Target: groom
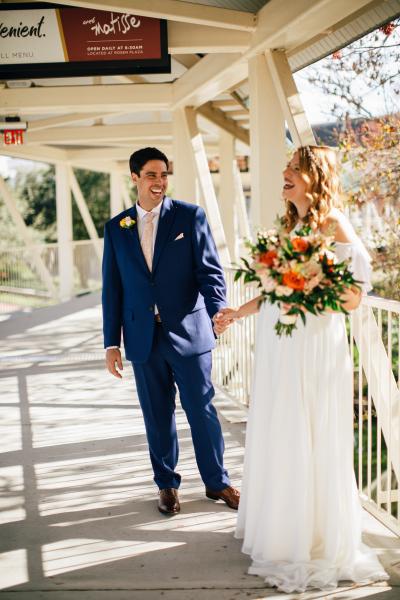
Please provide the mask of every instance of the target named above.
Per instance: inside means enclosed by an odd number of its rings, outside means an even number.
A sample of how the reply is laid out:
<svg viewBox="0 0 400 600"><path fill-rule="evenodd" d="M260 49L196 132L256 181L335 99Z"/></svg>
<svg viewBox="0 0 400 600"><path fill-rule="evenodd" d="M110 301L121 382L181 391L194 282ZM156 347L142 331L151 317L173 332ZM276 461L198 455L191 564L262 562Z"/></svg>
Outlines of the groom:
<svg viewBox="0 0 400 600"><path fill-rule="evenodd" d="M116 377L121 377L122 361L119 348L122 328L126 358L132 362L139 399L143 414L155 482L159 488L158 509L165 514L177 514L180 509L178 494L181 477L176 470L179 451L175 420L175 383L179 390L180 401L189 422L198 467L205 486L206 497L216 500L221 499L231 508L238 509L239 492L231 487L223 462L224 445L220 423L212 401L214 390L211 380L211 351L216 345L211 319L225 304L225 282L214 242L203 210L195 205L173 200L165 195L168 183L168 158L156 148L143 148L130 156L130 172L138 194L137 204L106 223L104 238L103 277L103 322L107 369ZM216 324L215 333L222 333L223 329Z"/></svg>

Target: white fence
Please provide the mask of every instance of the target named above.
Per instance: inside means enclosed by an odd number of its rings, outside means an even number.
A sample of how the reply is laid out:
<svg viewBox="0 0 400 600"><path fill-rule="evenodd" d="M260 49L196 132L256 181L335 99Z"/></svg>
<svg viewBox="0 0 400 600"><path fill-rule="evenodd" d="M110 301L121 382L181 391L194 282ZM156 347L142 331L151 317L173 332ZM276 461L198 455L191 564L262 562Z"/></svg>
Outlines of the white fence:
<svg viewBox="0 0 400 600"><path fill-rule="evenodd" d="M399 488L400 472L400 397L399 386L400 380L399 365L400 343L400 302L389 301L375 297L365 297L361 306L349 320L349 335L351 352L354 364L355 454L355 467L361 498L364 506L398 535L400 535L400 492ZM241 325L234 325L220 339L214 358L214 380L236 398L248 406L250 399L255 337L255 316L243 320ZM242 280L233 283L234 271L228 271L227 276L229 306L237 307L257 295L257 289L243 284Z"/></svg>
<svg viewBox="0 0 400 600"><path fill-rule="evenodd" d="M350 334L350 344L354 363L355 403L356 420L355 425L356 454L355 459L356 473L362 500L364 506L400 536L400 393L399 389L400 379L399 365L400 345L400 303L371 296L364 299L362 305L351 320Z"/></svg>
<svg viewBox="0 0 400 600"><path fill-rule="evenodd" d="M52 297L37 269L37 260L33 261L33 256L39 255L57 290L59 281L58 244L53 244L40 244L30 247L22 247L0 250L0 312L8 312L10 306L20 298L29 296L36 299L36 305L48 301L57 301L57 297ZM73 242L74 295L99 289L101 285L101 267L94 243L91 239ZM102 245L102 239L97 242Z"/></svg>

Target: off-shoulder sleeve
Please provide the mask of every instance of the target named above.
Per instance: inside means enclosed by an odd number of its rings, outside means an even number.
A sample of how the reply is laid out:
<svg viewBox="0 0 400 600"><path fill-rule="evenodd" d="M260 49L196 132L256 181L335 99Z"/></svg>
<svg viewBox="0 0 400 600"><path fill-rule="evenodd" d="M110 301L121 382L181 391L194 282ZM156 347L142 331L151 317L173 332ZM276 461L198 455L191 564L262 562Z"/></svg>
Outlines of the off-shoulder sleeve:
<svg viewBox="0 0 400 600"><path fill-rule="evenodd" d="M360 239L359 239L351 244L351 260L349 268L350 268L356 280L361 282L362 291L366 293L372 290L371 279L372 272L371 263L371 257Z"/></svg>
<svg viewBox="0 0 400 600"><path fill-rule="evenodd" d="M372 289L371 280L372 273L371 262L371 258L365 246L360 238L356 233L352 225L346 216L340 210L335 210L335 215L345 232L350 242L346 243L336 242L338 257L342 256L341 261L345 258L350 258L350 263L349 267L353 274L355 279L361 283L363 293L367 293Z"/></svg>

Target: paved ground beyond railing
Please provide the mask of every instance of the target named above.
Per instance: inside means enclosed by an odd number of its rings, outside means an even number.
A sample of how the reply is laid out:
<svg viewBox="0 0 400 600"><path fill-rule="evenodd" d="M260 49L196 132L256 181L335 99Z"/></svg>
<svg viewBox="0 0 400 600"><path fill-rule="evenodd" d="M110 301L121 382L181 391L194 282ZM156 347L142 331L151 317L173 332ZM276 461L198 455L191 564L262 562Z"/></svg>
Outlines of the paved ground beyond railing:
<svg viewBox="0 0 400 600"><path fill-rule="evenodd" d="M2 484L0 503L0 600L249 600L284 597L263 585L261 578L247 575L248 558L240 553L240 543L232 537L236 514L224 505L206 500L195 464L188 426L181 409L177 413L181 450L180 458L182 513L175 518L165 518L157 512L143 424L131 372L127 364L123 381L114 380L103 370L98 295L78 299L66 304L12 317L0 323L0 476ZM365 541L376 548L392 576L390 584L352 588L344 586L334 594L335 599L374 598L393 600L400 597L400 540L369 515L365 514ZM219 392L215 401L222 417L226 446L226 462L235 484L240 484L243 453L245 411ZM329 597L333 595L315 592L302 595L302 599Z"/></svg>

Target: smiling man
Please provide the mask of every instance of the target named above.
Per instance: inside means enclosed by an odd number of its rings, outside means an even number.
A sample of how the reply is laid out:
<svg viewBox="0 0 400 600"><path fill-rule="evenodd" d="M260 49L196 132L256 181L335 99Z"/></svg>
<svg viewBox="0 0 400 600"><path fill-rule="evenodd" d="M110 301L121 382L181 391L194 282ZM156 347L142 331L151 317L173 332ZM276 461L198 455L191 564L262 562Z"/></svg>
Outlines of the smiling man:
<svg viewBox="0 0 400 600"><path fill-rule="evenodd" d="M131 177L137 188L138 200L136 205L110 220L105 227L103 269L103 321L107 368L116 378L121 378L122 360L119 345L123 334L126 358L132 362L139 399L144 418L155 482L159 489L158 508L164 514L177 514L180 509L178 494L181 478L176 470L179 449L175 421L175 405L176 385L190 426L197 464L204 483L206 496L214 500L222 500L233 509L238 509L239 494L231 485L223 463L224 444L219 420L212 402L214 391L211 380L211 351L216 344L211 319L226 303L224 277L214 242L203 210L196 205L174 200L166 196L168 181L168 158L156 148L144 148L132 154L130 161ZM216 324L215 334L224 330Z"/></svg>

